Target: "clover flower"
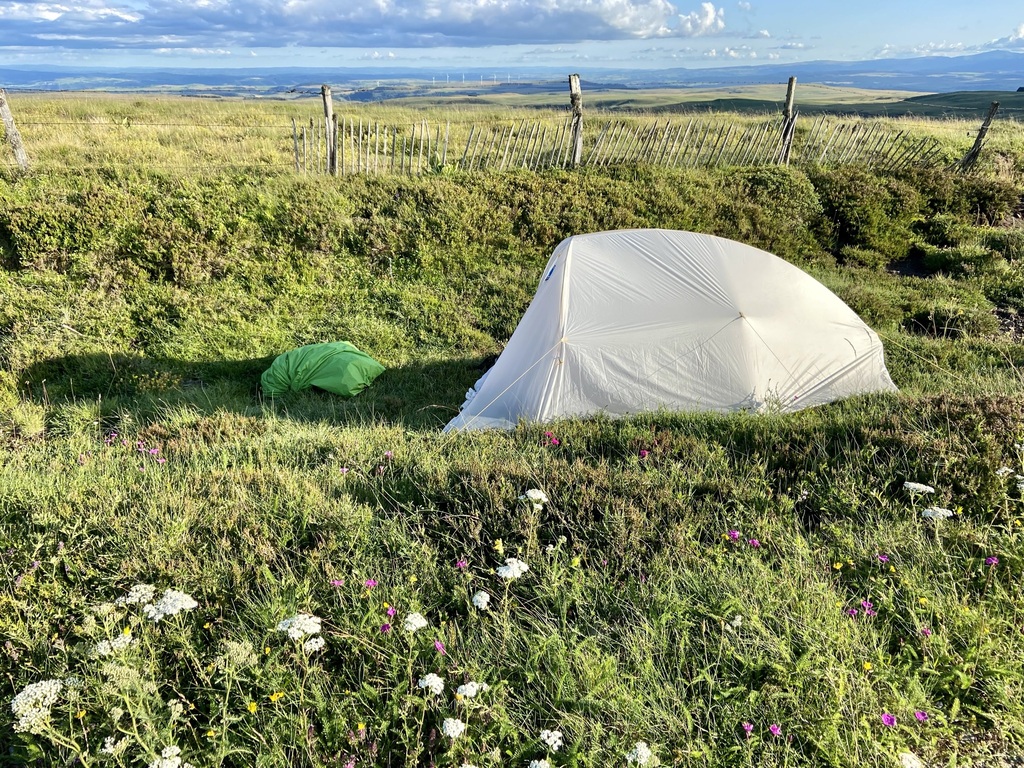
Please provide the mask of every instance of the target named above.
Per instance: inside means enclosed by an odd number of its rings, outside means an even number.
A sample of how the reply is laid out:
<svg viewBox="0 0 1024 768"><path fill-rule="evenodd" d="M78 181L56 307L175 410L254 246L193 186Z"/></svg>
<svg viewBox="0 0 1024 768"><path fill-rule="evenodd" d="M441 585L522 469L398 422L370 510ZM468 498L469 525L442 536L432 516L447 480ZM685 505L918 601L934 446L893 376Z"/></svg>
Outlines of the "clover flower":
<svg viewBox="0 0 1024 768"><path fill-rule="evenodd" d="M510 581L520 577L529 570L529 566L524 562L514 557L506 558L506 564L497 568L497 575L506 580Z"/></svg>
<svg viewBox="0 0 1024 768"><path fill-rule="evenodd" d="M540 740L546 744L550 751L555 752L563 745L563 734L557 730L554 731L545 729L540 732Z"/></svg>
<svg viewBox="0 0 1024 768"><path fill-rule="evenodd" d="M322 650L325 645L325 639L321 636L317 636L306 640L303 646L304 651L308 653L313 653Z"/></svg>
<svg viewBox="0 0 1024 768"><path fill-rule="evenodd" d="M545 493L539 489L530 489L518 499L528 501L532 504L534 511L539 511L543 509L543 505L549 502L549 500Z"/></svg>
<svg viewBox="0 0 1024 768"><path fill-rule="evenodd" d="M134 604L144 604L152 602L156 592L155 587L149 584L136 584L131 588L127 594L115 600L114 605L120 606Z"/></svg>
<svg viewBox="0 0 1024 768"><path fill-rule="evenodd" d="M91 654L95 657L107 657L115 654L134 643L136 639L132 636L130 628L123 633L112 640L105 640L101 641L94 646Z"/></svg>
<svg viewBox="0 0 1024 768"><path fill-rule="evenodd" d="M156 603L148 603L143 606L143 611L148 618L157 623L166 617L175 615L183 611L194 609L199 605L192 597L185 593L168 588Z"/></svg>
<svg viewBox="0 0 1024 768"><path fill-rule="evenodd" d="M924 637L930 637L933 633L930 628L925 626L920 629L920 634Z"/></svg>
<svg viewBox="0 0 1024 768"><path fill-rule="evenodd" d="M953 516L954 512L947 508L933 506L922 510L921 514L922 518L936 520L947 519Z"/></svg>
<svg viewBox="0 0 1024 768"><path fill-rule="evenodd" d="M761 546L761 542L757 539L753 538L748 540L748 545L753 548L758 548Z"/></svg>
<svg viewBox="0 0 1024 768"><path fill-rule="evenodd" d="M404 629L410 633L414 633L428 626L427 620L419 613L411 613L406 616L403 625Z"/></svg>
<svg viewBox="0 0 1024 768"><path fill-rule="evenodd" d="M287 633L292 640L300 640L305 637L317 634L321 631L321 619L314 615L306 613L299 613L294 616L283 620L279 622L276 628L277 631Z"/></svg>
<svg viewBox="0 0 1024 768"><path fill-rule="evenodd" d="M444 735L453 740L457 738L463 734L466 728L466 724L460 720L453 718L446 718L442 724L442 731Z"/></svg>
<svg viewBox="0 0 1024 768"><path fill-rule="evenodd" d="M439 676L434 673L429 673L418 681L418 687L427 690L434 695L440 695L444 689L444 682Z"/></svg>
<svg viewBox="0 0 1024 768"><path fill-rule="evenodd" d="M459 686L456 691L457 695L467 699L476 697L478 693L489 689L488 683L471 681Z"/></svg>
<svg viewBox="0 0 1024 768"><path fill-rule="evenodd" d="M479 610L483 611L488 609L491 598L490 594L481 590L474 594L471 599L472 604Z"/></svg>
<svg viewBox="0 0 1024 768"><path fill-rule="evenodd" d="M733 541L737 541L740 537L740 532L737 530L729 530L727 533L728 538Z"/></svg>
<svg viewBox="0 0 1024 768"><path fill-rule="evenodd" d="M910 481L906 481L903 488L912 494L931 494L935 492L935 488L931 486L924 484Z"/></svg>
<svg viewBox="0 0 1024 768"><path fill-rule="evenodd" d="M12 712L18 719L14 726L15 732L24 732L39 734L49 721L50 711L63 687L63 683L55 678L28 685L12 699L11 706Z"/></svg>
<svg viewBox="0 0 1024 768"><path fill-rule="evenodd" d="M635 743L634 747L625 755L627 762L631 763L635 763L639 766L645 766L650 760L653 754L645 742L641 741Z"/></svg>

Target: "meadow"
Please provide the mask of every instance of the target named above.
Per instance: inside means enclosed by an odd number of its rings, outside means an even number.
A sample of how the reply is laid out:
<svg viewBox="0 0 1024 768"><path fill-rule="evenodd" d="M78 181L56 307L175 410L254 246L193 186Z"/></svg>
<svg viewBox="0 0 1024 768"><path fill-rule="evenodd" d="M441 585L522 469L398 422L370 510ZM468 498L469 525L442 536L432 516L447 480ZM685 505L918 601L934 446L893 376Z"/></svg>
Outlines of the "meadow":
<svg viewBox="0 0 1024 768"><path fill-rule="evenodd" d="M0 170L0 766L205 766L816 766L1019 765L1024 749L1024 346L1024 135L1014 122L999 123L973 174L909 168L884 175L859 166L677 169L637 165L568 171L464 173L440 166L424 176L311 176L290 169L290 133L251 127L288 124L296 105L66 95L13 100L34 170ZM790 415L658 413L521 426L512 432L441 434L488 355L498 353L530 301L550 250L571 233L633 227L664 227L719 234L769 250L807 270L856 310L881 336L898 394L863 396ZM346 339L389 369L352 400L310 391L272 399L260 393L259 376L276 354L304 343ZM971 145L966 122L915 120L912 129L937 136L953 159ZM179 121L241 129L140 128ZM61 131L57 118L101 128Z"/></svg>

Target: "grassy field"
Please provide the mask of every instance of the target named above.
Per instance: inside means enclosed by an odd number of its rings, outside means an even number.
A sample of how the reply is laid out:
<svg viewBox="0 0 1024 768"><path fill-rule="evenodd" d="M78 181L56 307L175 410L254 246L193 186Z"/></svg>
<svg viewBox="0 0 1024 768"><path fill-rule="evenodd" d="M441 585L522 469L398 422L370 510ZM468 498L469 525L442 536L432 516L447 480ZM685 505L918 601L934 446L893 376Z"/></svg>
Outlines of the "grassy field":
<svg viewBox="0 0 1024 768"><path fill-rule="evenodd" d="M287 766L833 766L1014 765L1024 751L1024 404L1021 314L1024 310L1024 158L1012 124L1000 129L974 175L918 170L883 176L861 168L593 169L581 172L437 173L420 177L304 177L291 172L276 143L237 168L237 143L215 132L144 136L135 125L188 120L250 126L288 121L296 105L183 102L66 97L13 100L37 171L0 176L0 572L0 765ZM898 394L861 397L792 415L649 414L626 420L586 419L479 434L441 434L487 355L500 351L532 296L549 252L563 237L583 231L654 226L714 233L768 249L808 271L853 307L881 335ZM259 376L276 354L304 343L347 339L388 367L368 390L349 400L311 391L270 399L259 390ZM70 136L39 124L64 116L106 127ZM960 152L960 126L918 123Z"/></svg>

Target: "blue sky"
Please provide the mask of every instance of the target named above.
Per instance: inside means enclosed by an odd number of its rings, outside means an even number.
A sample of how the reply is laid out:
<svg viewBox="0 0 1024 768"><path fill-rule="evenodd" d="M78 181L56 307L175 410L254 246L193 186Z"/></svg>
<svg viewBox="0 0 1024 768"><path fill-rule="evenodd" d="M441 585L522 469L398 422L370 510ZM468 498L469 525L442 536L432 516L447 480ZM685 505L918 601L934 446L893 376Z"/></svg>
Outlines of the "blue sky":
<svg viewBox="0 0 1024 768"><path fill-rule="evenodd" d="M683 0L48 0L0 0L0 63L111 66L277 67L284 66L365 67L423 67L447 77L469 68L491 68L504 73L528 66L567 67L579 71L602 66L646 68L715 66L824 59L847 60L928 55L956 55L996 49L1024 51L1024 1L996 0L971 4L958 0L733 0L720 3Z"/></svg>

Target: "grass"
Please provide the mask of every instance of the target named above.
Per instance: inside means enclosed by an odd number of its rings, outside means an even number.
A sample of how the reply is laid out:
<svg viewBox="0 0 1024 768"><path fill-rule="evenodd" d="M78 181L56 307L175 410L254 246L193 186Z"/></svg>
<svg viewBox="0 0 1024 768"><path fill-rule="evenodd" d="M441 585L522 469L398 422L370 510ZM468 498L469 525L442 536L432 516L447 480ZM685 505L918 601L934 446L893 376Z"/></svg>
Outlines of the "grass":
<svg viewBox="0 0 1024 768"><path fill-rule="evenodd" d="M1020 157L1011 148L970 177L937 172L878 175L860 168L679 170L638 167L570 173L447 174L424 178L304 178L274 169L193 173L122 165L45 170L0 180L0 635L1 765L261 765L458 766L623 764L643 741L658 764L692 766L892 766L910 752L931 764L1011 764L1024 746L1024 646L1019 586L1024 562L1022 349L1004 322L1023 308ZM881 334L898 394L860 397L791 415L648 414L625 420L596 418L477 434L442 435L485 355L499 351L527 305L550 248L569 233L632 226L667 226L721 234L771 249L825 282ZM388 366L371 388L347 401L314 391L267 399L257 380L275 354L301 343L348 339ZM49 679L62 684L21 726L10 702L21 690ZM196 605L154 622L145 611L169 589L187 593ZM321 618L319 632L292 640L278 625L302 612ZM167 104L143 99L133 109L153 123ZM497 571L512 556L530 568L507 581ZM242 123L255 116L239 103L217 118ZM123 600L140 583L155 588L142 604ZM432 672L445 682L437 696L418 683ZM490 686L471 698L455 692L471 680ZM947 521L922 517L928 505L955 512ZM555 752L540 737L545 729L563 734ZM425 616L427 628L405 630L411 612ZM909 491L906 480L934 486L931 496ZM538 508L522 496L532 488L547 495ZM485 611L471 601L480 590L492 596ZM97 156L124 150L98 140Z"/></svg>

